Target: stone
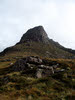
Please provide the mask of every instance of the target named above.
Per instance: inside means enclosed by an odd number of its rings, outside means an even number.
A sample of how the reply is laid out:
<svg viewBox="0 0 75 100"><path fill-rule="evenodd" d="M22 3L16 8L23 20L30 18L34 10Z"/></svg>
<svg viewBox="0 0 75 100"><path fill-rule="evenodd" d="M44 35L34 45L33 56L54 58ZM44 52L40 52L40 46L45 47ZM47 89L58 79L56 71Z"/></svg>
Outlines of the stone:
<svg viewBox="0 0 75 100"><path fill-rule="evenodd" d="M54 74L54 70L53 67L42 65L38 65L38 69L36 75L37 78L45 77L48 76L52 76L50 75Z"/></svg>
<svg viewBox="0 0 75 100"><path fill-rule="evenodd" d="M42 78L42 69L38 69L36 73L36 77L38 78Z"/></svg>
<svg viewBox="0 0 75 100"><path fill-rule="evenodd" d="M49 39L47 34L44 29L43 26L39 26L32 28L27 31L22 37L20 41L20 43L28 42L31 41L29 42L33 41L38 42L49 43Z"/></svg>
<svg viewBox="0 0 75 100"><path fill-rule="evenodd" d="M50 76L53 74L54 74L54 72L53 68L47 69L49 68L44 69L40 69L42 68L38 69L36 73L36 77L39 78Z"/></svg>
<svg viewBox="0 0 75 100"><path fill-rule="evenodd" d="M26 69L27 68L26 63L23 59L19 59L13 66L12 64L12 70L15 71L22 71Z"/></svg>
<svg viewBox="0 0 75 100"><path fill-rule="evenodd" d="M50 66L53 67L55 69L60 65L58 64Z"/></svg>
<svg viewBox="0 0 75 100"><path fill-rule="evenodd" d="M32 100L32 96L30 94L28 97L28 100Z"/></svg>
<svg viewBox="0 0 75 100"><path fill-rule="evenodd" d="M10 63L10 65L13 65L13 63Z"/></svg>
<svg viewBox="0 0 75 100"><path fill-rule="evenodd" d="M42 59L38 58L38 57L31 56L26 58L26 62L36 64L41 64L42 63Z"/></svg>

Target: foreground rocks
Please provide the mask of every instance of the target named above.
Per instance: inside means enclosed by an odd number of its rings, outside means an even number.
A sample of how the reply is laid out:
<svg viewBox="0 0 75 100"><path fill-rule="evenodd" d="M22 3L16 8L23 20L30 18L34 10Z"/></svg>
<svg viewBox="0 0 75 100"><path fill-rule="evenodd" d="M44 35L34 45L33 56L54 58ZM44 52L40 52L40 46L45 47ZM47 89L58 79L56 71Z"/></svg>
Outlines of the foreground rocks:
<svg viewBox="0 0 75 100"><path fill-rule="evenodd" d="M22 71L22 74L28 75L39 78L53 75L54 73L64 71L64 69L62 69L56 70L59 68L59 64L56 64L55 62L50 65L49 62L45 62L45 60L39 58L39 57L30 56L25 58L20 59L14 64L10 66L12 71L19 72L17 71Z"/></svg>

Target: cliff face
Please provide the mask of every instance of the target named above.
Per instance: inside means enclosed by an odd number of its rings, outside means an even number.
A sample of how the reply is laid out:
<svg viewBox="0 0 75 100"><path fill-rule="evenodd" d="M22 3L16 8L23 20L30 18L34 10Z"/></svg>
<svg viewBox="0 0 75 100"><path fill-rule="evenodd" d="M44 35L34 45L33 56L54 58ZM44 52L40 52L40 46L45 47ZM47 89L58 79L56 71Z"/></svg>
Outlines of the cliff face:
<svg viewBox="0 0 75 100"><path fill-rule="evenodd" d="M20 43L22 43L30 41L40 42L47 43L49 42L49 38L48 38L47 34L42 26L37 26L39 27L35 27L33 28L28 30L22 37L20 41Z"/></svg>

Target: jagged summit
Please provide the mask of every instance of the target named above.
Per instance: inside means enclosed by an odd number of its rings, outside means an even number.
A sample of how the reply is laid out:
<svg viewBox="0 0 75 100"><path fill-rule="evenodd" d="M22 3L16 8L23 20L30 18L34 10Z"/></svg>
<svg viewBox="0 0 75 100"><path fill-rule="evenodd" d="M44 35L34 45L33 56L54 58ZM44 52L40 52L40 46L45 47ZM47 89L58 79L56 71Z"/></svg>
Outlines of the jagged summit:
<svg viewBox="0 0 75 100"><path fill-rule="evenodd" d="M35 27L31 29L28 30L22 37L20 41L20 43L29 42L27 41L32 41L39 42L48 43L49 39L45 30L44 30L43 26L39 26Z"/></svg>

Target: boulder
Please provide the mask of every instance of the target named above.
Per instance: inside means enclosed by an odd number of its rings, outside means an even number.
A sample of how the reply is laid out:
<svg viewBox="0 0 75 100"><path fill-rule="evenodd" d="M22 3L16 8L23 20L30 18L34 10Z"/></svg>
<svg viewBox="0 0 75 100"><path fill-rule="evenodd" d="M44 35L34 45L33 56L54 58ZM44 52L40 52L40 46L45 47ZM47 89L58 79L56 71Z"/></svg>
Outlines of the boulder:
<svg viewBox="0 0 75 100"><path fill-rule="evenodd" d="M34 64L42 64L42 59L41 59L38 57L30 56L26 58L26 62Z"/></svg>
<svg viewBox="0 0 75 100"><path fill-rule="evenodd" d="M18 60L13 66L12 64L12 70L15 71L22 71L26 69L27 67L26 62L22 59Z"/></svg>
<svg viewBox="0 0 75 100"><path fill-rule="evenodd" d="M36 77L39 78L43 77L50 76L53 74L54 74L54 70L53 67L42 65L38 65L38 68L36 73Z"/></svg>
<svg viewBox="0 0 75 100"><path fill-rule="evenodd" d="M36 73L36 77L39 78L43 77L42 76L42 72L43 70L42 69L38 69Z"/></svg>

